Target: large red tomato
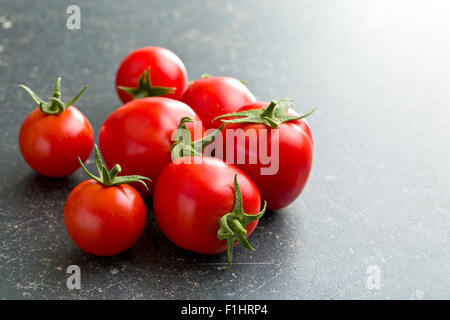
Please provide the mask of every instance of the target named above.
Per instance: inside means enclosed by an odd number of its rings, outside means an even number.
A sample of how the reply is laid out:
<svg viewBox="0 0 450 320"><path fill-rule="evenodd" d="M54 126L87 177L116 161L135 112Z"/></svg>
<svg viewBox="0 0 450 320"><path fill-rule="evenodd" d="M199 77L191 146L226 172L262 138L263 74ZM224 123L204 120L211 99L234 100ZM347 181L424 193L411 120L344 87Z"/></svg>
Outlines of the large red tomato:
<svg viewBox="0 0 450 320"><path fill-rule="evenodd" d="M83 182L74 188L67 198L64 210L64 218L66 229L70 237L80 249L94 255L107 256L118 254L128 249L135 243L142 233L146 222L146 206L140 194L133 188L126 183L137 182L145 185L143 176L116 176L121 170L120 166L115 166L109 173L103 165L97 147L96 150L96 161L99 177L94 176L83 166L84 171L92 178Z"/></svg>
<svg viewBox="0 0 450 320"><path fill-rule="evenodd" d="M213 119L221 115L234 112L242 106L256 101L255 97L241 81L231 77L211 77L207 76L200 79L193 81L188 87L181 100L193 108L201 118L205 129L216 128L220 125L220 122L212 122Z"/></svg>
<svg viewBox="0 0 450 320"><path fill-rule="evenodd" d="M171 51L160 47L151 46L138 49L132 52L124 58L119 67L116 74L116 90L122 102L125 103L133 99L155 96L162 96L175 99L179 99L184 92L187 82L187 74L185 66L179 57Z"/></svg>
<svg viewBox="0 0 450 320"><path fill-rule="evenodd" d="M69 102L65 103L60 100L60 85L61 77L56 80L53 96L49 102L44 102L32 91L27 87L21 85L31 96L34 101L40 106L32 111L23 122L20 128L19 135L19 145L21 153L24 159L34 170L43 175L51 177L62 177L70 175L80 167L77 159L78 155L84 163L92 151L94 143L94 135L92 127L86 117L77 109L71 105L81 96L86 87L73 99Z"/></svg>
<svg viewBox="0 0 450 320"><path fill-rule="evenodd" d="M299 195L305 186L311 170L313 157L313 140L310 128L304 117L311 113L301 116L291 109L292 104L287 98L269 103L259 102L244 106L235 113L220 117L226 124L222 131L223 150L216 150L216 156L236 165L241 169L254 181L261 193L262 198L267 201L269 209L273 210L282 208L293 202Z"/></svg>
<svg viewBox="0 0 450 320"><path fill-rule="evenodd" d="M104 122L99 133L99 146L107 166L111 168L115 164L119 164L124 167L123 173L127 175L138 174L145 176L155 181L161 172L171 161L171 155L172 135L183 117L190 117L197 122L190 129L199 128L200 133L193 132L194 136L198 135L202 137L204 130L196 113L187 105L180 101L161 97L151 97L131 101L113 112ZM138 185L133 184L143 195L150 196L154 190L152 186L147 190Z"/></svg>
<svg viewBox="0 0 450 320"><path fill-rule="evenodd" d="M165 168L156 182L153 204L156 221L163 232L172 242L185 249L204 254L215 254L228 250L228 263L231 264L232 248L236 240L249 249L254 250L246 239L254 230L260 217L264 211L260 212L261 200L258 189L249 177L236 167L216 158L206 157L187 157L176 160Z"/></svg>

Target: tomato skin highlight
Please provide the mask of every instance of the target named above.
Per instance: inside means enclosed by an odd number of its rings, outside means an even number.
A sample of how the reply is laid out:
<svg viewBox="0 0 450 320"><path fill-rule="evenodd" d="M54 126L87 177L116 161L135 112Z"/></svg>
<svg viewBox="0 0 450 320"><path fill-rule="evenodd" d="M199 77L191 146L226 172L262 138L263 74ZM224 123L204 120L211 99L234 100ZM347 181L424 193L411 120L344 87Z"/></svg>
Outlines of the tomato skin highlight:
<svg viewBox="0 0 450 320"><path fill-rule="evenodd" d="M153 86L173 87L176 91L171 94L166 94L164 97L179 99L185 90L187 83L187 72L183 62L176 54L169 50L164 48L152 46L148 46L136 50L128 54L122 61L116 73L116 90L121 102L126 103L132 100L132 96L117 87L119 86L128 87L137 87L140 78L144 71L150 67L150 77Z"/></svg>
<svg viewBox="0 0 450 320"><path fill-rule="evenodd" d="M22 124L19 133L19 145L21 153L24 159L30 167L40 174L51 177L62 177L67 176L75 172L80 166L78 160L78 155L84 163L91 153L94 145L94 135L92 127L87 119L79 110L72 106L68 106L62 114L51 115L41 112L39 108L34 109L27 117Z"/></svg>
<svg viewBox="0 0 450 320"><path fill-rule="evenodd" d="M138 240L144 229L146 221L146 206L140 194L133 188L126 184L106 187L92 179L83 182L73 189L69 195L66 202L64 212L64 219L66 228L69 235L78 247L84 251L97 256L110 256L118 254L128 249Z"/></svg>
<svg viewBox="0 0 450 320"><path fill-rule="evenodd" d="M261 193L261 197L267 201L267 206L269 210L275 210L283 208L292 203L302 192L307 182L312 166L314 145L310 127L305 119L300 119L282 123L278 127L273 129L262 124L244 123L227 123L222 130L223 147L223 159L233 159L229 161L234 164L249 176L255 183ZM267 130L267 149L270 153L272 143L279 146L279 154L278 171L272 175L261 175L261 168L266 168L271 165L261 163L260 153L249 150L249 141L246 139L244 144L237 143L237 139L234 140L234 158L227 154L227 144L233 142L227 141L226 130L242 129L244 133L253 130L257 133L257 143L259 152L260 139L259 130L263 129ZM237 112L254 109L262 109L269 104L265 102L258 102L241 107ZM257 163L249 164L249 157L250 153L257 154ZM295 116L299 114L292 109L288 109L287 114ZM244 158L246 163L237 163L238 157ZM272 138L273 130L277 130L278 134L278 139L275 134ZM276 138L276 142L271 140Z"/></svg>
<svg viewBox="0 0 450 320"><path fill-rule="evenodd" d="M171 161L170 153L172 142L171 138L182 117L187 116L193 119L201 129L200 137L203 136L204 129L197 114L188 106L180 101L162 97L150 97L131 101L113 112L104 122L99 133L99 146L105 162L110 169L116 164L120 164L123 169L122 174L127 175L139 174L149 178L155 182L161 172ZM152 183L147 190L138 184L131 184L144 196L152 196L154 184ZM189 124L191 132L196 124ZM194 136L199 134L192 132Z"/></svg>
<svg viewBox="0 0 450 320"><path fill-rule="evenodd" d="M153 205L156 220L163 233L175 244L187 250L203 254L215 254L226 251L226 241L217 239L220 218L232 210L234 203L234 175L238 174L238 181L242 195L244 211L251 216L260 213L261 199L258 189L248 176L236 167L215 158L204 157L200 159L201 163L184 164L185 158L178 159L165 168L156 182ZM250 222L245 228L248 236L253 232L257 225L258 221ZM193 160L199 157L189 157Z"/></svg>
<svg viewBox="0 0 450 320"><path fill-rule="evenodd" d="M220 126L220 121L211 122L216 117L225 114L234 112L242 106L256 101L256 99L247 87L240 81L231 77L207 77L196 80L189 85L182 97L181 100L193 108L203 121L204 129L217 128Z"/></svg>

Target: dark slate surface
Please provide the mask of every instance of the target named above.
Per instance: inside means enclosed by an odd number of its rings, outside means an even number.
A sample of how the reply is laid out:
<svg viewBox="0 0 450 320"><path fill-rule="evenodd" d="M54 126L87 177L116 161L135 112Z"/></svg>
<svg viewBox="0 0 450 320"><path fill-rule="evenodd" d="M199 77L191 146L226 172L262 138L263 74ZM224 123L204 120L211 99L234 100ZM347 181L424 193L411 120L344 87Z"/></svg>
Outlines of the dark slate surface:
<svg viewBox="0 0 450 320"><path fill-rule="evenodd" d="M243 299L410 299L449 298L450 170L450 21L450 5L444 1L372 2L340 1L141 1L54 1L0 0L0 149L0 298L55 299ZM225 255L207 257L187 252L170 243L158 229L150 211L148 225L141 239L130 251L116 257L100 258L83 253L69 239L63 224L63 205L70 190L85 179L80 171L65 179L48 179L34 173L23 161L18 150L17 137L20 123L34 107L32 101L15 86L22 81L44 96L49 95L55 78L63 75L63 95L74 95L85 83L91 86L76 105L90 120L97 133L104 119L120 105L113 86L115 71L120 61L130 50L146 45L159 45L175 51L186 64L191 80L203 74L229 75L250 81L251 89L260 100L284 97L293 97L300 112L320 107L310 120L316 145L314 167L306 189L297 201L285 209L267 214L250 239L257 251L252 254L241 248L236 249L234 265L227 273L217 269L225 262ZM71 4L81 5L82 30L66 30L66 7ZM66 269L71 263L81 267L82 290L67 290ZM381 269L380 289L367 289L367 268L374 265Z"/></svg>

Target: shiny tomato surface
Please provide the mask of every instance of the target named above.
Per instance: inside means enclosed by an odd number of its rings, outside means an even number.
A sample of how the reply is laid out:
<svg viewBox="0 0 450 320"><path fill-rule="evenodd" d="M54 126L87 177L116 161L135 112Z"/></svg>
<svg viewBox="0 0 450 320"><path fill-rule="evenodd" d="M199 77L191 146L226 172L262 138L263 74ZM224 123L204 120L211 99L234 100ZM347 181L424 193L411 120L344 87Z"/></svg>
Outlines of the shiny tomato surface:
<svg viewBox="0 0 450 320"><path fill-rule="evenodd" d="M300 195L306 184L312 167L313 155L313 139L310 128L305 119L287 121L272 129L264 124L246 123L232 123L226 124L222 131L223 147L222 152L216 152L216 156L234 164L247 174L255 183L260 191L262 199L266 201L268 209L273 210L280 209L290 204ZM261 109L267 106L267 102L258 102L241 107L237 112L253 109ZM249 138L240 140L232 133L241 130L248 138L253 134L256 139L256 143L251 144ZM292 115L298 115L294 110L288 109L287 114ZM272 146L278 146L278 157L272 149ZM266 152L261 153L261 144L265 144ZM257 160L251 164L250 157ZM227 130L231 130L231 135L227 135ZM265 134L260 133L265 130ZM272 170L267 169L272 166ZM266 173L261 172L266 169ZM244 161L237 160L244 159Z"/></svg>
<svg viewBox="0 0 450 320"><path fill-rule="evenodd" d="M193 162L186 163L186 157L177 160L166 167L161 174L156 183L153 204L156 221L163 232L172 242L185 249L204 254L216 254L226 250L226 240L218 240L219 221L222 216L232 211L234 203L234 177L237 173L238 182L242 195L244 212L250 215L259 214L261 203L261 198L257 187L246 174L236 167L215 158L205 157L189 157ZM258 221L250 222L245 228L248 236L254 231ZM193 163L195 158L202 163Z"/></svg>
<svg viewBox="0 0 450 320"><path fill-rule="evenodd" d="M153 186L162 170L171 162L170 150L173 142L172 135L183 117L191 117L195 123L187 123L188 127L191 131L193 137L197 136L201 138L204 130L196 113L188 106L180 101L162 97L152 97L134 100L117 109L106 119L101 128L99 136L99 146L105 162L110 169L116 164L122 165L122 175L140 175L150 178L153 182L149 184L149 190L144 189L140 184L131 184L145 196L151 196L153 192ZM199 129L194 131L194 127Z"/></svg>
<svg viewBox="0 0 450 320"><path fill-rule="evenodd" d="M143 231L146 221L146 206L140 194L133 188L126 184L114 186L105 186L92 179L79 183L69 195L66 201L64 212L64 219L66 228L69 235L76 245L84 251L94 255L103 256L109 256L118 254L128 249L136 242Z"/></svg>
<svg viewBox="0 0 450 320"><path fill-rule="evenodd" d="M133 97L117 87L119 86L128 87L137 87L141 76L146 69L150 68L150 78L152 86L157 86L170 87L175 89L174 93L165 94L164 97L179 99L185 90L187 83L187 74L186 69L182 61L176 54L169 50L164 48L152 46L148 46L133 51L124 58L119 67L116 74L116 89L119 97L123 103L129 102Z"/></svg>
<svg viewBox="0 0 450 320"><path fill-rule="evenodd" d="M189 85L181 100L193 108L201 118L205 129L220 127L220 121L212 122L215 117L225 114L234 112L242 106L256 101L256 99L247 87L240 81L231 77L206 77L194 81Z"/></svg>
<svg viewBox="0 0 450 320"><path fill-rule="evenodd" d="M68 106L61 114L46 114L41 112L39 108L34 109L23 122L20 128L19 137L19 145L21 153L24 159L34 170L43 175L51 177L62 177L70 175L80 167L78 160L79 156L83 162L86 161L92 151L94 144L94 135L92 127L87 119L79 110L72 106Z"/></svg>

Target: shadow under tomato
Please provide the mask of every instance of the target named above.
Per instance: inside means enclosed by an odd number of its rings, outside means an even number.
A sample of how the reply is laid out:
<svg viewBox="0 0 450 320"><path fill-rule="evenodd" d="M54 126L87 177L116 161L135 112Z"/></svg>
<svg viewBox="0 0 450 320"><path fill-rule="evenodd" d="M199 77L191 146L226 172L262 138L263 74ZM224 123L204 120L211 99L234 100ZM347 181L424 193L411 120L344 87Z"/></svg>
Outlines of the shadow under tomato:
<svg viewBox="0 0 450 320"><path fill-rule="evenodd" d="M204 255L188 251L175 245L160 230L154 217L152 207L152 198L145 198L147 209L147 222L143 233L136 243L129 249L118 255L107 257L96 256L83 252L72 243L67 244L73 247L67 252L67 248L61 248L65 253L66 264L71 263L77 265L91 276L103 274L112 268L117 268L127 270L133 269L145 275L162 274L176 275L187 271L192 272L220 274L227 263L226 252L214 255ZM248 240L257 251L252 252L237 244L234 250L233 268L238 270L259 267L273 268L278 262L278 257L289 255L289 245L280 245L279 235L289 228L288 210L283 209L275 211L267 211ZM230 275L224 275L227 279Z"/></svg>
<svg viewBox="0 0 450 320"><path fill-rule="evenodd" d="M228 270L224 271L227 261L226 252L215 255L203 255L187 251L173 244L161 231L157 225L150 205L152 199L145 199L148 206L148 217L146 226L142 235L135 245L128 250L118 255L109 257L99 257L83 252L73 244L67 234L59 247L60 252L56 253L57 264L66 267L72 264L80 267L82 279L82 287L90 294L96 297L104 297L105 293L113 296L120 290L134 290L143 292L144 296L148 293L152 296L169 296L176 299L197 298L205 298L204 286L212 286L218 288L216 293L214 288L210 294L233 296L239 297L251 293L256 283L264 283L268 277L273 277L280 273L282 269L293 267L290 263L291 256L299 253L292 246L295 237L303 234L302 230L295 229L291 224L295 218L289 210L267 211L248 240L257 251L252 252L239 245L234 249L234 258L232 266ZM60 274L66 280L68 274ZM97 288L102 291L96 292Z"/></svg>
<svg viewBox="0 0 450 320"><path fill-rule="evenodd" d="M17 182L12 187L17 197L23 196L27 197L41 193L47 196L55 197L59 197L64 200L70 192L81 180L77 177L73 175L71 176L59 178L52 178L44 176L34 172L35 171L31 171L22 178L17 180Z"/></svg>
<svg viewBox="0 0 450 320"><path fill-rule="evenodd" d="M220 271L227 263L227 259L226 252L213 255L205 255L189 251L177 246L166 237L159 228L154 218L152 210L149 210L147 225L142 236L133 248L139 254L136 258L135 262L147 267L152 264L179 271L186 269L204 271L206 266L212 267L209 269ZM275 238L269 235L265 235L265 229L271 229L271 225L275 224L277 229L285 225L279 217L285 213L283 209L276 211L267 211L250 237L249 241L256 250L253 252L244 248L238 244L234 249L234 262L243 264L255 262L260 259L269 260L273 257L273 253L267 256L261 255L258 251L271 251L272 247L271 243Z"/></svg>

